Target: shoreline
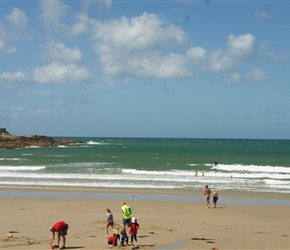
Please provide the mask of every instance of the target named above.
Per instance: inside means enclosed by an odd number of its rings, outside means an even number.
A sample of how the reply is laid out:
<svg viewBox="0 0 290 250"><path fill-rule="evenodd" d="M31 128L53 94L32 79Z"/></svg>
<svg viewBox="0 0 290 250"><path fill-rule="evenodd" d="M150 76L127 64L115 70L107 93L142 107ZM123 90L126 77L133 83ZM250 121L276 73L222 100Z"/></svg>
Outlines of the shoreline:
<svg viewBox="0 0 290 250"><path fill-rule="evenodd" d="M108 246L105 236L105 227L106 221L105 210L108 206L114 214L115 228L120 232L122 225L121 202L125 200L132 208L133 216L137 218L140 225L138 233L138 247L119 246L112 248L125 250L138 249L142 250L193 249L217 250L232 249L289 249L289 237L288 232L290 220L288 215L290 198L281 194L268 194L233 191L225 192L221 191L216 209L205 209L204 198L201 193L204 190L133 190L127 189L117 190L105 188L92 189L52 188L33 188L27 187L23 188L1 187L0 192L1 209L0 218L2 225L0 229L0 248L17 250L24 249L49 249L48 243L51 238L50 228L52 224L60 220L66 221L69 225L67 240L67 249L113 249ZM113 233L109 229L109 234ZM8 238L9 233L12 237Z"/></svg>
<svg viewBox="0 0 290 250"><path fill-rule="evenodd" d="M202 194L202 190L164 189L138 189L124 188L121 190L117 190L113 188L91 188L51 187L12 187L0 186L0 198L15 198L38 199L46 198L53 199L92 199L113 200L121 198L124 200L157 200L183 202L203 202L204 198ZM273 205L277 204L280 205L290 205L290 197L288 193L264 192L241 191L235 190L225 190L221 191L217 190L220 196L219 202L234 205L243 205L248 206L268 204Z"/></svg>

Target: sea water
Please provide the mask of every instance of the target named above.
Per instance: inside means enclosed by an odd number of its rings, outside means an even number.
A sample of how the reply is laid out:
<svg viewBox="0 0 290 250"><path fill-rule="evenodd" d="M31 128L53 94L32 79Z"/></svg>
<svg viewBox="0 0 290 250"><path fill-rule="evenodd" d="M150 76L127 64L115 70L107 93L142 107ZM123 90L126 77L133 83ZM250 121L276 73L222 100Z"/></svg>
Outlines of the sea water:
<svg viewBox="0 0 290 250"><path fill-rule="evenodd" d="M29 186L42 187L71 187L78 188L87 187L96 188L100 187L136 189L140 188L151 189L202 189L207 183L212 189L225 190L236 190L270 192L290 193L290 140L253 140L231 139L184 139L140 138L98 138L94 137L88 138L53 138L57 139L71 139L80 141L80 143L70 147L45 148L33 147L21 149L0 149L0 187L8 186L21 187Z"/></svg>

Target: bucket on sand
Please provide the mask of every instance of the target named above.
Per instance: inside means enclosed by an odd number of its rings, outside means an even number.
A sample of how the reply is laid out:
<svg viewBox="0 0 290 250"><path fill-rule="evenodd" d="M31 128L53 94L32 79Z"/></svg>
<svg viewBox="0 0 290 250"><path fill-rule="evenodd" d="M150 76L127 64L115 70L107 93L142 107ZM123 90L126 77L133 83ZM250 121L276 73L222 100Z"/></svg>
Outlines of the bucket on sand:
<svg viewBox="0 0 290 250"><path fill-rule="evenodd" d="M52 245L51 244L50 249L54 249L54 245Z"/></svg>

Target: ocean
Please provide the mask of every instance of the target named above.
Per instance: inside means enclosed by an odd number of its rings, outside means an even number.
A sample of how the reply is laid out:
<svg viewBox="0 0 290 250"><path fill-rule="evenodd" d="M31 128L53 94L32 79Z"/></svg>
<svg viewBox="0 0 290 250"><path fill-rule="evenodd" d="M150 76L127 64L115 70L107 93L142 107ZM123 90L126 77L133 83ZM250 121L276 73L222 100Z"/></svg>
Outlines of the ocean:
<svg viewBox="0 0 290 250"><path fill-rule="evenodd" d="M65 137L60 138L54 137L54 139L71 139L83 142L69 147L46 148L32 147L21 149L0 149L0 187L24 187L28 186L41 187L95 188L104 187L120 189L124 188L137 189L181 189L190 190L203 189L207 183L211 189L226 190L235 190L269 192L290 193L290 140L254 140L232 139L195 139L129 138Z"/></svg>

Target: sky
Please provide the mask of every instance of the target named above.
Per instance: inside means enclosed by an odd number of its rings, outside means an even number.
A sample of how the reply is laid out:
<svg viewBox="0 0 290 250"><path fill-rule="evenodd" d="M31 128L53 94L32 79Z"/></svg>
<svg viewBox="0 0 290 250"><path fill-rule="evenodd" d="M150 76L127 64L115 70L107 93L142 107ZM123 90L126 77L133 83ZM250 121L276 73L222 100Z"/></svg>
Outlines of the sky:
<svg viewBox="0 0 290 250"><path fill-rule="evenodd" d="M165 1L151 0L108 0L98 1L72 0L68 1L52 0L0 0L0 127L15 135L26 135L31 134L53 136L110 137L206 138L269 139L290 139L290 0L279 1L253 0L223 0L191 1L171 0Z"/></svg>

